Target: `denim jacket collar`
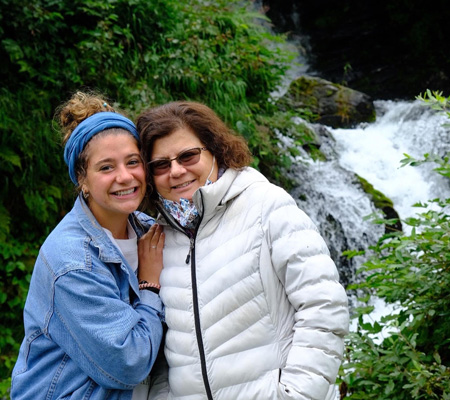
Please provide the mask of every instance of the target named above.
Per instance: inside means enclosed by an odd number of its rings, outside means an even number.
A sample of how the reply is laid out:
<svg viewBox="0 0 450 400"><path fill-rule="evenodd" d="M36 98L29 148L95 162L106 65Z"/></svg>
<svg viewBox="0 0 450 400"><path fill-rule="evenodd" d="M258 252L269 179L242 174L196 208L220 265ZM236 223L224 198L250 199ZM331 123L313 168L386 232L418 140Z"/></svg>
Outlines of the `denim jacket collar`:
<svg viewBox="0 0 450 400"><path fill-rule="evenodd" d="M75 202L73 209L77 219L82 227L88 235L92 238L93 242L100 252L99 256L102 261L114 263L122 263L124 260L116 246L112 243L108 236L91 211L83 198L80 194ZM147 216L147 215L136 212L129 215L129 220L137 235L138 239L146 232L151 225L152 218Z"/></svg>

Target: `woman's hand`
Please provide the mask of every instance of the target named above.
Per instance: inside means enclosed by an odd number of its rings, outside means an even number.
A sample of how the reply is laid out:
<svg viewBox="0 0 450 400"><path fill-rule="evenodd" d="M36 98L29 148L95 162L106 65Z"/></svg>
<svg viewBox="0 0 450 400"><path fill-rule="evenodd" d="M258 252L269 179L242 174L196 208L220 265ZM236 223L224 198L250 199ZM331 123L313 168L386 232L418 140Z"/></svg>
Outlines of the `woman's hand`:
<svg viewBox="0 0 450 400"><path fill-rule="evenodd" d="M161 226L157 224L153 224L147 233L142 236L138 242L138 255L139 259L138 276L139 281L144 280L151 283L159 284L159 279L163 264L164 233Z"/></svg>

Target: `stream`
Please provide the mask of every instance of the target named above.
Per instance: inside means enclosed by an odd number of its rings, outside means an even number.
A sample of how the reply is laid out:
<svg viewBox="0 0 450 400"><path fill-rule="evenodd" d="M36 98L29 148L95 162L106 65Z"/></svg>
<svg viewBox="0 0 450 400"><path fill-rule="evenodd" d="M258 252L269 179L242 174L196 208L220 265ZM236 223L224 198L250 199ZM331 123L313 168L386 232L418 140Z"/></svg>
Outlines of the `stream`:
<svg viewBox="0 0 450 400"><path fill-rule="evenodd" d="M355 281L355 271L365 259L362 255L348 261L341 253L345 250L365 250L377 240L384 232L384 226L374 224L363 218L379 212L374 206L370 198L364 191L355 176L357 174L369 182L376 189L392 200L395 209L402 220L414 216L419 210L413 204L439 197L450 197L450 182L432 170L433 165L427 164L417 167L406 166L401 168L401 160L405 158L404 153L419 159L426 153L433 153L443 155L450 150L449 130L442 125L449 122L446 116L431 109L415 99L415 101L375 101L377 117L375 122L361 124L352 129L337 129L315 124L310 126L320 134L322 144L320 149L327 156L327 161L314 161L301 149L301 155L294 158L289 175L296 183L291 192L297 203L315 222L329 246L331 254L337 265L344 285ZM408 233L408 225L403 224L404 233ZM283 138L285 145L289 145L289 139Z"/></svg>

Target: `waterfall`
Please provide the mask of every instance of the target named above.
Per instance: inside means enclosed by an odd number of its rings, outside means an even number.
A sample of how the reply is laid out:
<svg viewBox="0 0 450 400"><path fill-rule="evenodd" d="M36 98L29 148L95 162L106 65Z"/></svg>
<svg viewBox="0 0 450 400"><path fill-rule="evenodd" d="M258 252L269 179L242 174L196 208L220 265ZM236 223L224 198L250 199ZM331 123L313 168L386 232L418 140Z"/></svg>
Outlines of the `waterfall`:
<svg viewBox="0 0 450 400"><path fill-rule="evenodd" d="M412 205L438 197L450 197L448 180L432 171L435 166L430 164L417 167L400 167L400 160L404 158L405 153L416 158L421 158L426 153L433 153L443 156L450 150L449 131L443 124L450 122L446 116L436 112L418 101L411 102L375 101L378 118L375 123L363 125L351 130L341 129L330 130L336 140L336 150L339 155L339 162L341 166L354 172L368 180L375 188L385 194L394 202L394 206L400 217L404 219L415 215L417 209Z"/></svg>
<svg viewBox="0 0 450 400"><path fill-rule="evenodd" d="M369 196L364 191L355 174L364 178L377 189L393 201L394 207L401 219L414 216L417 211L412 204L438 197L450 197L449 181L432 171L433 165L423 165L419 167L399 167L405 153L420 159L425 153L445 154L450 148L448 129L442 126L449 119L417 101L375 101L377 116L376 122L362 124L352 129L335 129L318 125L309 125L320 135L322 143L320 149L326 155L327 161L313 161L306 152L301 149L301 154L293 159L293 164L288 173L296 183L291 192L299 207L305 211L317 225L328 246L340 272L341 282L345 285L354 281L356 267L366 260L363 255L348 260L340 254L345 250L367 250L384 232L384 227L364 220L364 217L377 212ZM282 137L285 146L291 145L288 138Z"/></svg>
<svg viewBox="0 0 450 400"><path fill-rule="evenodd" d="M431 109L419 101L402 101L378 100L374 102L377 117L375 122L361 124L352 129L338 129L316 124L309 124L299 118L299 122L309 125L319 135L321 143L320 150L326 157L326 161L313 160L307 152L300 148L300 155L292 158L293 165L286 174L296 183L290 192L298 204L314 221L328 245L331 255L337 266L344 286L355 281L355 270L367 259L363 255L349 260L341 254L346 250L366 250L380 238L385 230L385 226L375 225L364 218L378 212L370 197L363 189L357 176L362 177L393 202L395 210L402 220L413 216L419 211L414 204L438 197L443 198L450 197L449 181L431 170L436 166L428 164L417 167L401 167L401 160L405 158L404 153L419 159L426 153L434 153L442 156L450 151L449 129L442 125L450 122L447 117ZM297 29L285 46L299 56L291 65L282 83L270 96L276 100L284 95L293 80L302 75L317 75L316 71L310 71L309 60L312 56L308 36L300 33L298 15L284 16L293 19ZM281 145L286 148L294 146L290 138L280 135ZM259 0L254 3L261 9L264 2ZM404 233L409 233L408 225L403 224Z"/></svg>
<svg viewBox="0 0 450 400"><path fill-rule="evenodd" d="M400 218L404 220L423 210L412 205L436 198L450 198L449 180L442 177L432 170L435 165L425 164L418 167L401 167L401 160L405 158L404 154L421 159L426 152L443 156L450 151L449 129L442 125L450 123L447 117L432 110L418 101L374 101L377 117L374 123L359 125L352 129L333 129L325 126L311 125L320 137L322 143L320 149L326 156L326 161L314 161L301 147L299 156L292 158L293 164L287 174L296 183L291 193L297 203L315 222L329 247L331 255L338 268L341 282L344 286L357 280L355 271L365 260L364 255L348 260L341 255L344 249L365 250L384 233L384 227L367 222L364 217L377 211L368 195L362 189L355 174L362 177L391 200ZM381 316L398 312L400 304L386 304L382 299L372 296L369 303L375 307L372 313L363 317L365 321L380 321ZM320 72L309 70L307 60L315 55L304 51L304 45L299 52L303 57L303 69L290 74L284 83L290 83L290 77L306 74L320 76ZM378 343L390 334L389 328L385 328L371 339ZM294 145L290 139L280 135L282 147L290 147ZM353 293L348 292L351 310L358 303ZM358 320L352 320L350 330L355 331ZM275 94L279 97L285 93L284 87ZM403 224L404 233L409 233L409 225ZM304 44L309 38L302 38Z"/></svg>

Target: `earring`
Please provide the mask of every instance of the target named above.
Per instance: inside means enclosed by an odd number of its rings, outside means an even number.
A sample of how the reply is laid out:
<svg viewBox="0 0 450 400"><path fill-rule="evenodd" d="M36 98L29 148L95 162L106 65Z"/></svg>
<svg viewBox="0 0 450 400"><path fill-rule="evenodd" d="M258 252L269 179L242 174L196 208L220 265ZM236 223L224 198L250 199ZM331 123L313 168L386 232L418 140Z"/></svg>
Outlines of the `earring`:
<svg viewBox="0 0 450 400"><path fill-rule="evenodd" d="M82 196L83 194L84 199L88 199L89 195L89 192L87 191L82 191Z"/></svg>

